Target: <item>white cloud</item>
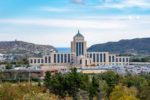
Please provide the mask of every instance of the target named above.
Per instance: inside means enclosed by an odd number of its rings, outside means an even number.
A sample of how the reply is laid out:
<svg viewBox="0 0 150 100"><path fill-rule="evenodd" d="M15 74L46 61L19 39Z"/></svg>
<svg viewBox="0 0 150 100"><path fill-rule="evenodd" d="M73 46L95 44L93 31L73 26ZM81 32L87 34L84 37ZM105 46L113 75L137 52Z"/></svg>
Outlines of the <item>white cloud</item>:
<svg viewBox="0 0 150 100"><path fill-rule="evenodd" d="M75 35L78 28L80 29L82 34L85 35L85 39L88 41L88 45L91 45L97 43L103 43L109 41L116 41L122 39L127 39L144 37L148 37L150 36L149 29L150 23L149 16L120 16L114 17L110 20L109 17L102 16L98 19L92 18L92 16L87 20L87 19L81 20L83 19L75 20L53 19L49 20L43 19L0 19L0 25L4 27L0 27L0 40L12 40L17 39L36 43L41 44L50 44L56 46L65 46L69 47L73 36Z"/></svg>
<svg viewBox="0 0 150 100"><path fill-rule="evenodd" d="M148 0L123 0L119 2L113 2L114 0L109 0L109 1L105 1L105 2L101 4L103 5L97 6L95 7L98 8L112 8L121 9L128 8L137 7L145 9L150 8L150 1ZM111 3L110 1L111 1L112 1Z"/></svg>
<svg viewBox="0 0 150 100"><path fill-rule="evenodd" d="M43 26L54 27L69 28L85 28L100 29L114 29L123 28L127 26L125 25L120 23L119 21L115 20L108 20L110 21L102 20L72 20L56 19L47 20L45 19L0 19L0 24L4 23L11 24L26 25L36 25Z"/></svg>
<svg viewBox="0 0 150 100"><path fill-rule="evenodd" d="M39 9L43 11L54 12L67 12L72 11L70 9L66 8L58 8L46 7L42 7Z"/></svg>
<svg viewBox="0 0 150 100"><path fill-rule="evenodd" d="M72 0L70 1L76 4L84 4L85 2L85 0Z"/></svg>

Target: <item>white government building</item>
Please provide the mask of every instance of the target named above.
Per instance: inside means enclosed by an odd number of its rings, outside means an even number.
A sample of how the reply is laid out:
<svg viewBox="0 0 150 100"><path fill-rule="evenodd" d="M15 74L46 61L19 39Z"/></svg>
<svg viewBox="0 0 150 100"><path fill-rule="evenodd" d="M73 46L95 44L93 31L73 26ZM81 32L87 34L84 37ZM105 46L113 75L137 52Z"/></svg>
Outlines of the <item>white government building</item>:
<svg viewBox="0 0 150 100"><path fill-rule="evenodd" d="M73 37L73 41L71 43L71 53L65 53L53 52L48 55L44 55L43 57L31 57L29 58L29 62L31 66L41 66L39 65L48 66L56 66L54 65L63 66L77 66L82 67L91 66L95 66L114 65L129 65L129 57L127 56L119 56L115 54L111 54L108 52L87 52L87 43L84 39L84 37L78 30L78 33Z"/></svg>

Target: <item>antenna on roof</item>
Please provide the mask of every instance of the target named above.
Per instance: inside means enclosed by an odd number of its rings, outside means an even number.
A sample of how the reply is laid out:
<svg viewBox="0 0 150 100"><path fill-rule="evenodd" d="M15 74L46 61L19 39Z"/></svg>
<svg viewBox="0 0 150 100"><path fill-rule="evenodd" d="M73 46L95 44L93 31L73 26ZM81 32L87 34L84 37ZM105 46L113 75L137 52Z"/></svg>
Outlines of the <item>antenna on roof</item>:
<svg viewBox="0 0 150 100"><path fill-rule="evenodd" d="M78 30L78 35L80 32L78 28Z"/></svg>

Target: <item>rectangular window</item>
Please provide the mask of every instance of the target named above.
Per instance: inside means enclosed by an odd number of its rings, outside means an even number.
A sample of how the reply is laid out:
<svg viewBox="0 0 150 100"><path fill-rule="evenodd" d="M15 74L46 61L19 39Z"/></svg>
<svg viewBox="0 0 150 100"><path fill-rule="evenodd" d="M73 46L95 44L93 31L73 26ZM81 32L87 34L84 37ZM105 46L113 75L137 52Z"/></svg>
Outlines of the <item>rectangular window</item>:
<svg viewBox="0 0 150 100"><path fill-rule="evenodd" d="M84 55L84 43L82 41L82 55Z"/></svg>
<svg viewBox="0 0 150 100"><path fill-rule="evenodd" d="M80 64L82 64L82 60L80 60Z"/></svg>
<svg viewBox="0 0 150 100"><path fill-rule="evenodd" d="M121 62L121 58L119 58L119 62Z"/></svg>
<svg viewBox="0 0 150 100"><path fill-rule="evenodd" d="M116 57L112 56L112 62L115 62L115 58Z"/></svg>
<svg viewBox="0 0 150 100"><path fill-rule="evenodd" d="M102 58L103 58L101 53L100 56L100 62L102 62Z"/></svg>
<svg viewBox="0 0 150 100"><path fill-rule="evenodd" d="M30 63L33 63L33 60L31 58Z"/></svg>
<svg viewBox="0 0 150 100"><path fill-rule="evenodd" d="M54 63L56 63L56 54L54 54Z"/></svg>
<svg viewBox="0 0 150 100"><path fill-rule="evenodd" d="M64 61L66 64L67 60L67 55L65 53L64 57Z"/></svg>
<svg viewBox="0 0 150 100"><path fill-rule="evenodd" d="M38 59L38 63L40 63L40 59Z"/></svg>
<svg viewBox="0 0 150 100"><path fill-rule="evenodd" d="M97 54L97 62L99 62L99 54Z"/></svg>
<svg viewBox="0 0 150 100"><path fill-rule="evenodd" d="M50 55L48 61L49 59L49 63L51 63L51 58Z"/></svg>
<svg viewBox="0 0 150 100"><path fill-rule="evenodd" d="M70 64L70 54L68 54L68 61Z"/></svg>
<svg viewBox="0 0 150 100"><path fill-rule="evenodd" d="M87 67L87 60L85 60L85 64Z"/></svg>
<svg viewBox="0 0 150 100"><path fill-rule="evenodd" d="M93 55L93 62L95 62L95 52Z"/></svg>
<svg viewBox="0 0 150 100"><path fill-rule="evenodd" d="M60 56L61 55L57 54L57 60L59 64L60 62Z"/></svg>
<svg viewBox="0 0 150 100"><path fill-rule="evenodd" d="M45 57L45 63L47 63L47 57Z"/></svg>
<svg viewBox="0 0 150 100"><path fill-rule="evenodd" d="M43 63L43 59L41 59L41 63Z"/></svg>
<svg viewBox="0 0 150 100"><path fill-rule="evenodd" d="M109 56L109 62L111 62L111 56Z"/></svg>
<svg viewBox="0 0 150 100"><path fill-rule="evenodd" d="M123 62L125 62L125 58L123 58Z"/></svg>
<svg viewBox="0 0 150 100"><path fill-rule="evenodd" d="M90 54L90 58L92 58L92 54Z"/></svg>
<svg viewBox="0 0 150 100"><path fill-rule="evenodd" d="M34 59L34 63L36 63L36 59Z"/></svg>
<svg viewBox="0 0 150 100"><path fill-rule="evenodd" d="M61 63L63 63L63 54L61 54Z"/></svg>
<svg viewBox="0 0 150 100"><path fill-rule="evenodd" d="M116 62L118 62L118 58L116 58Z"/></svg>
<svg viewBox="0 0 150 100"><path fill-rule="evenodd" d="M106 54L104 52L104 62L106 62Z"/></svg>
<svg viewBox="0 0 150 100"><path fill-rule="evenodd" d="M79 49L78 47L79 52L79 56L80 56L82 51L81 50L81 42L79 42Z"/></svg>
<svg viewBox="0 0 150 100"><path fill-rule="evenodd" d="M126 62L129 62L129 60L130 59L126 58Z"/></svg>
<svg viewBox="0 0 150 100"><path fill-rule="evenodd" d="M78 41L76 44L76 56L78 56Z"/></svg>

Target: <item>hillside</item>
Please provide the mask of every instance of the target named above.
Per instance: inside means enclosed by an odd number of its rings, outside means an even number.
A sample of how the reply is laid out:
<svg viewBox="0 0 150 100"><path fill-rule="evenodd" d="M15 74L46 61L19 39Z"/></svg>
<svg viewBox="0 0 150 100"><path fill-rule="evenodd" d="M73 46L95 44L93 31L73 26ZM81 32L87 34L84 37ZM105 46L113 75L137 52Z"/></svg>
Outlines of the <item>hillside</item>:
<svg viewBox="0 0 150 100"><path fill-rule="evenodd" d="M112 53L125 54L141 54L145 55L146 54L150 54L150 38L136 38L138 39L126 40L121 40L117 42L110 42L101 44L97 44L93 45L90 47L88 49L89 52L93 52L96 51L94 52L103 51L107 51Z"/></svg>
<svg viewBox="0 0 150 100"><path fill-rule="evenodd" d="M57 51L53 46L49 45L39 45L31 43L20 41L1 41L0 44L0 53L6 53L21 54L26 54L31 55L29 54L33 55L31 54L42 53L46 53L50 52L54 50L55 51Z"/></svg>

